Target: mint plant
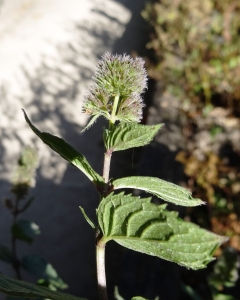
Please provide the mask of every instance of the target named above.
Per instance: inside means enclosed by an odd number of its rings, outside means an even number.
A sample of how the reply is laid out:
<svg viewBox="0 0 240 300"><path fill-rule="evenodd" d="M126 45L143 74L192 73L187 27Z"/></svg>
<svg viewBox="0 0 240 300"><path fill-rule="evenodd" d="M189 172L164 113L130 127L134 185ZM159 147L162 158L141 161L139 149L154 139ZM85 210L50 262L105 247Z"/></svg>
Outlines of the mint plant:
<svg viewBox="0 0 240 300"><path fill-rule="evenodd" d="M151 197L147 198L137 197L131 194L127 194L122 190L119 194L118 189L137 189L145 191L165 201L184 206L195 206L205 204L199 199L194 199L189 191L177 185L157 178L136 176L116 179L109 179L111 159L113 152L125 150L130 148L143 146L149 144L163 124L148 126L138 124L142 117L143 101L141 96L147 86L147 76L144 66L144 61L140 58L133 59L127 55L113 55L106 53L98 63L96 73L93 78L95 82L86 96L83 106L83 111L92 117L85 130L95 122L98 117L102 116L106 118L109 124L108 128L103 130L103 138L105 149L102 175L95 172L85 157L61 138L39 130L31 123L25 111L23 111L26 121L34 133L53 150L83 172L93 184L99 193L100 203L96 210L98 223L96 224L86 215L84 208L80 206L81 211L86 220L94 230L96 239L96 258L99 299L104 300L108 299L105 270L105 247L108 241L113 240L119 244L130 249L171 261L195 270L203 268L214 259L212 255L215 249L227 239L200 228L196 225L179 219L177 212L166 210L166 205L156 205L151 202ZM46 298L58 300L63 299L84 299L62 293L50 291L30 284L0 275L0 291L7 294L30 298L35 297ZM144 299L138 296L131 299Z"/></svg>

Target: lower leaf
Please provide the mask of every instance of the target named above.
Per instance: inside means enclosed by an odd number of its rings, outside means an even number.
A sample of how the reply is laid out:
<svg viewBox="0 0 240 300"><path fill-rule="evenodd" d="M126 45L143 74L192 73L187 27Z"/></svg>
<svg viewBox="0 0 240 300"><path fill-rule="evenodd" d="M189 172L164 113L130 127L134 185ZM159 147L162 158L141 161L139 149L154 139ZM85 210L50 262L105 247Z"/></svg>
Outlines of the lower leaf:
<svg viewBox="0 0 240 300"><path fill-rule="evenodd" d="M130 249L150 255L156 256L166 260L174 262L191 269L199 269L203 268L214 259L212 255L215 249L227 239L200 228L197 225L181 220L176 212L171 212L166 210L166 205L159 206L149 202L152 198L141 198L130 195L125 195L123 193L115 195L111 194L102 200L98 209L98 216L99 224L103 232L103 243L109 240L113 240L121 245Z"/></svg>
<svg viewBox="0 0 240 300"><path fill-rule="evenodd" d="M47 288L43 287L41 287L37 285L22 281L10 278L0 273L0 292L1 292L10 296L13 296L25 298L35 298L37 297L42 298L46 298L54 300L88 300L84 298L75 297L75 296L60 292L52 291Z"/></svg>
<svg viewBox="0 0 240 300"><path fill-rule="evenodd" d="M25 255L22 260L22 266L26 271L39 277L47 280L56 287L62 289L67 288L68 286L58 275L56 271L51 264L41 257L38 255L35 254L31 255Z"/></svg>

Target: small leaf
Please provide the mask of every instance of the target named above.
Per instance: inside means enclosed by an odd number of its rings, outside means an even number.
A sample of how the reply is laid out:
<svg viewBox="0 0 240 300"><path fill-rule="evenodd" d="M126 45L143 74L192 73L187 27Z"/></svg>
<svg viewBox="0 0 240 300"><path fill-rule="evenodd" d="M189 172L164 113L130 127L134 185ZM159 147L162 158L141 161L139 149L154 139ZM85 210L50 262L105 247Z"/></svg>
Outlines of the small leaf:
<svg viewBox="0 0 240 300"><path fill-rule="evenodd" d="M111 130L106 130L105 135L105 146L107 150L116 151L124 150L130 148L143 146L149 144L158 131L164 124L153 125L149 126L141 125L134 123L120 123Z"/></svg>
<svg viewBox="0 0 240 300"><path fill-rule="evenodd" d="M115 286L114 289L114 299L117 300L125 300L119 293L118 286Z"/></svg>
<svg viewBox="0 0 240 300"><path fill-rule="evenodd" d="M9 263L11 264L13 260L12 254L9 248L6 247L0 244L0 260L5 261L3 262Z"/></svg>
<svg viewBox="0 0 240 300"><path fill-rule="evenodd" d="M10 278L0 273L0 292L1 292L10 296L16 296L24 298L35 298L35 297L51 299L52 300L87 300L84 298L75 297L75 296L60 292L52 291L47 288L43 287L41 287L37 285L22 281Z"/></svg>
<svg viewBox="0 0 240 300"><path fill-rule="evenodd" d="M78 168L95 184L100 184L104 182L103 178L98 174L94 171L84 156L67 143L62 139L56 136L52 135L48 133L39 131L30 121L27 115L24 110L23 110L26 121L34 133L46 144L53 150L56 152L66 160Z"/></svg>
<svg viewBox="0 0 240 300"><path fill-rule="evenodd" d="M114 190L119 189L126 188L130 188L143 190L154 195L163 200L173 203L177 205L188 206L196 206L204 204L204 203L201 199L193 198L191 192L184 188L172 183L162 180L158 178L150 177L142 177L135 176L131 177L127 177L119 179L113 181Z"/></svg>
<svg viewBox="0 0 240 300"><path fill-rule="evenodd" d="M92 126L96 121L99 116L97 115L96 115L92 117L89 122L81 132L82 134L84 132Z"/></svg>
<svg viewBox="0 0 240 300"><path fill-rule="evenodd" d="M57 289L63 289L61 290L68 288L68 287L62 280L62 285L61 282L57 282L57 285L55 281L51 281L46 279L40 279L37 281L37 285L42 286L44 286L50 289L50 290L57 291Z"/></svg>
<svg viewBox="0 0 240 300"><path fill-rule="evenodd" d="M36 223L26 220L25 220L21 219L23 220L18 220L11 228L12 235L16 238L23 241L30 243L32 242L34 237L39 234L40 234L40 230L38 225Z"/></svg>
<svg viewBox="0 0 240 300"><path fill-rule="evenodd" d="M215 249L221 244L226 241L226 238L217 235L200 228L196 225L179 219L177 213L165 210L166 205L159 206L149 202L152 198L141 198L121 193L116 195L111 194L102 200L98 208L97 212L99 223L103 233L103 243L112 240L127 248L150 255L159 257L179 264L188 268L197 269L203 268L214 259L212 255Z"/></svg>
<svg viewBox="0 0 240 300"><path fill-rule="evenodd" d="M86 214L84 209L80 206L79 207L84 217L91 227L94 229L97 227L95 225L91 220Z"/></svg>
<svg viewBox="0 0 240 300"><path fill-rule="evenodd" d="M55 286L63 289L68 287L66 283L59 277L56 271L50 263L49 263L44 259L38 255L32 254L34 255L27 255L23 257L22 262L22 267L27 271L30 273L35 275L41 278L49 280L49 282L54 284Z"/></svg>
<svg viewBox="0 0 240 300"><path fill-rule="evenodd" d="M181 284L181 287L184 293L185 292L191 299L196 300L203 300L193 289L191 286L183 284Z"/></svg>

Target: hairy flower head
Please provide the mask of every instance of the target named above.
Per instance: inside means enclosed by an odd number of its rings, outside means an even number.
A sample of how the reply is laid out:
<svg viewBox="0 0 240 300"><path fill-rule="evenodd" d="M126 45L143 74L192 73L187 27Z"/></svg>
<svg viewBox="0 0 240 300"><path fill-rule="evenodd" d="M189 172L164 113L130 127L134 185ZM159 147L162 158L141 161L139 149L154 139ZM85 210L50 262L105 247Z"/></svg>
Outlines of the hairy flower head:
<svg viewBox="0 0 240 300"><path fill-rule="evenodd" d="M144 67L144 62L142 58L138 57L134 59L127 55L112 55L107 51L102 57L97 66L97 70L94 77L96 84L99 88L103 88L107 90L110 94L119 94L122 96L130 96L133 92L141 94L145 90L147 86L147 76L146 71Z"/></svg>
<svg viewBox="0 0 240 300"><path fill-rule="evenodd" d="M147 74L144 66L144 62L142 58L138 57L134 59L127 55L113 55L107 52L102 57L97 66L97 69L94 77L95 85L90 89L89 93L85 95L83 107L83 111L88 114L94 116L94 119L101 115L113 122L117 121L130 122L139 122L142 117L143 102L141 96L141 95L145 90L147 86Z"/></svg>

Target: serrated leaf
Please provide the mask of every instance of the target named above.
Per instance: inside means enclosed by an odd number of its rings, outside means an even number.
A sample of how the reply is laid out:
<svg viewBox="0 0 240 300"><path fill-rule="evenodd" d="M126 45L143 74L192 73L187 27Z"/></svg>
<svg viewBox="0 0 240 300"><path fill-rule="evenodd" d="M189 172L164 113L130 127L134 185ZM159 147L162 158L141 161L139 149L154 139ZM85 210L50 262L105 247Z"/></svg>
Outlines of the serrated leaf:
<svg viewBox="0 0 240 300"><path fill-rule="evenodd" d="M152 198L141 198L121 193L116 195L111 194L102 200L97 211L99 223L103 233L102 239L105 243L110 240L114 240L121 245L133 250L162 258L179 264L188 268L197 269L205 268L206 264L213 260L212 254L216 248L227 239L200 228L196 225L179 219L177 213L165 210L166 205L159 206L150 202Z"/></svg>
<svg viewBox="0 0 240 300"><path fill-rule="evenodd" d="M131 177L127 177L118 179L112 182L114 190L118 189L127 188L138 189L143 190L154 195L163 200L173 203L177 205L186 206L196 206L204 204L204 203L201 199L193 198L191 192L184 188L175 184L153 177L144 177L135 176Z"/></svg>
<svg viewBox="0 0 240 300"><path fill-rule="evenodd" d="M26 121L34 133L46 144L53 150L56 152L66 160L81 170L93 183L98 185L99 184L104 182L103 178L98 174L94 171L84 156L75 149L64 140L63 139L45 132L42 132L37 129L30 121L25 111L23 110L25 118Z"/></svg>
<svg viewBox="0 0 240 300"><path fill-rule="evenodd" d="M12 253L9 248L6 247L0 244L0 260L5 261L3 262L9 263L11 264L13 260Z"/></svg>
<svg viewBox="0 0 240 300"><path fill-rule="evenodd" d="M20 240L30 243L32 242L34 237L39 234L40 234L40 230L38 225L36 223L26 220L20 219L22 220L18 220L11 228L11 232L14 237Z"/></svg>
<svg viewBox="0 0 240 300"><path fill-rule="evenodd" d="M112 151L116 151L125 150L130 148L143 146L149 144L158 131L164 124L162 124L147 126L134 123L120 123L111 130L106 130L105 135L105 149Z"/></svg>
<svg viewBox="0 0 240 300"><path fill-rule="evenodd" d="M10 296L18 296L24 298L33 298L37 297L42 298L46 298L54 300L86 300L88 299L78 297L64 293L60 292L52 291L47 288L43 287L41 287L37 285L22 281L10 278L0 273L0 292L1 292Z"/></svg>
<svg viewBox="0 0 240 300"><path fill-rule="evenodd" d="M50 263L49 263L44 259L38 255L32 254L34 255L25 255L22 260L22 264L21 264L24 269L30 273L35 275L39 277L40 278L46 279L51 283L52 283L57 287L63 289L68 287L66 283L59 277L56 271Z"/></svg>

